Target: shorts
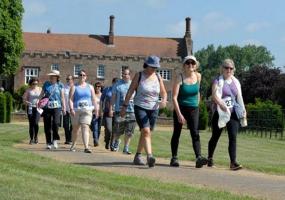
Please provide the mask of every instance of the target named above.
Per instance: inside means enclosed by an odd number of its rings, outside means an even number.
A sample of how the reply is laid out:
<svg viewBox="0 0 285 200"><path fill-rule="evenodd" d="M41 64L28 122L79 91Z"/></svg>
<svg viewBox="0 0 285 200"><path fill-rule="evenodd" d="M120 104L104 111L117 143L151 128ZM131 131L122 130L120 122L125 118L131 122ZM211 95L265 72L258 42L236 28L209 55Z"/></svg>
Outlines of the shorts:
<svg viewBox="0 0 285 200"><path fill-rule="evenodd" d="M72 125L76 125L85 124L90 125L92 120L92 111L84 111L79 110L75 111L75 116L71 116L72 124Z"/></svg>
<svg viewBox="0 0 285 200"><path fill-rule="evenodd" d="M159 110L148 110L135 105L134 107L136 120L140 129L148 127L151 129L149 130L153 130L155 126L157 117L158 115Z"/></svg>
<svg viewBox="0 0 285 200"><path fill-rule="evenodd" d="M134 133L135 128L136 124L135 117L134 113L126 113L126 117L125 118L121 118L119 113L116 113L114 117L114 125L113 130L114 134L118 135L122 135L125 134L129 136L132 136Z"/></svg>

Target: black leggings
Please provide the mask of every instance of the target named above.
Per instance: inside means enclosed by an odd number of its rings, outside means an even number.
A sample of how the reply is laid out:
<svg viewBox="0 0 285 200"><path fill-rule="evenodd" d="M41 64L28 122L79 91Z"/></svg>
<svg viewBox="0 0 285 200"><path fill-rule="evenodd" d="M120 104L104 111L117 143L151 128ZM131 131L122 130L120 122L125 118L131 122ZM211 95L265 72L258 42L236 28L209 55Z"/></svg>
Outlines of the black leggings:
<svg viewBox="0 0 285 200"><path fill-rule="evenodd" d="M228 150L230 158L231 163L236 162L236 139L239 127L239 121L237 118L236 114L233 112L231 115L230 121L226 124L228 135L229 141ZM209 139L208 150L208 156L209 158L213 158L213 155L218 141L222 132L223 128L219 128L218 125L218 120L219 116L217 111L216 111L213 116L212 119L212 136L210 140Z"/></svg>
<svg viewBox="0 0 285 200"><path fill-rule="evenodd" d="M37 111L37 108L35 107L32 108L32 112L30 115L27 110L28 117L29 123L29 130L30 140L37 140L38 136L39 125L38 125L40 117L40 115Z"/></svg>
<svg viewBox="0 0 285 200"><path fill-rule="evenodd" d="M188 127L190 130L190 132L192 140L192 144L195 154L196 158L200 156L201 154L201 149L199 132L198 128L199 118L199 108L197 107L180 106L180 109L182 114L187 122ZM173 113L173 119L174 127L173 134L171 139L171 143L172 157L177 157L177 156L179 141L183 124L179 123L177 115L175 111Z"/></svg>
<svg viewBox="0 0 285 200"><path fill-rule="evenodd" d="M46 138L46 143L48 144L52 144L52 141L56 140L60 140L60 137L58 133L59 123L60 125L60 120L61 108L57 108L53 109L44 109L43 115L44 127L45 134Z"/></svg>

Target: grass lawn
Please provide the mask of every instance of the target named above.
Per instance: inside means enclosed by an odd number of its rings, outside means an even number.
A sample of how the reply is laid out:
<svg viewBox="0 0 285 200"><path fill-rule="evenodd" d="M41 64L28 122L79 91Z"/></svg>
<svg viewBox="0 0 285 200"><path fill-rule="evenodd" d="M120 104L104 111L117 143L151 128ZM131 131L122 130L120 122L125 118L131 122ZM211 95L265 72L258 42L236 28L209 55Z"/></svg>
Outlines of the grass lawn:
<svg viewBox="0 0 285 200"><path fill-rule="evenodd" d="M262 138L250 135L243 134L239 134L237 138L237 161L245 167L245 168L270 174L285 175L285 140ZM152 139L153 151L154 155L158 157L171 158L171 151L170 142L172 134L172 126L166 131L161 131L155 130ZM196 160L192 146L192 141L190 135L189 130L183 129L180 140L178 155L180 160ZM223 132L217 146L214 156L214 164L229 167L228 142L228 136L226 132ZM200 131L201 145L202 149L201 151L203 156L207 157L208 146L208 142L211 136L210 131ZM136 151L137 142L139 133L137 132L132 142L131 147L132 151Z"/></svg>
<svg viewBox="0 0 285 200"><path fill-rule="evenodd" d="M232 200L237 199L252 199L254 198L237 196L229 193L197 188L181 184L177 184L163 183L158 181L128 176L124 176L98 171L89 167L70 164L60 162L14 148L13 145L28 137L27 125L5 124L0 124L0 192L1 200L15 200L36 199L47 200L51 199L55 200L60 199L101 199L157 199L190 199L194 200L213 199L221 200L226 199ZM169 150L167 133L161 132L155 138L155 148L158 156L167 153L167 148L160 151L156 148L160 148L159 144L163 142ZM185 159L187 154L185 151Z"/></svg>

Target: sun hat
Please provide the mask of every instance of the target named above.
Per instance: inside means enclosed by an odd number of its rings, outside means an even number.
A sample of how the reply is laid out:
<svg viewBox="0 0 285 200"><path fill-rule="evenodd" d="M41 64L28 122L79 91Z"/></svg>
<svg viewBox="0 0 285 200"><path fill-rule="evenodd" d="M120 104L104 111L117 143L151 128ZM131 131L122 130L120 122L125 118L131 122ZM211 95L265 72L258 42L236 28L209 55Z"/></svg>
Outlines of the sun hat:
<svg viewBox="0 0 285 200"><path fill-rule="evenodd" d="M195 56L191 55L186 56L183 60L183 63L184 65L186 61L191 60L195 61L195 63L198 63L197 58L196 60Z"/></svg>
<svg viewBox="0 0 285 200"><path fill-rule="evenodd" d="M60 77L60 72L57 70L51 70L51 72L46 75L51 76L56 76Z"/></svg>
<svg viewBox="0 0 285 200"><path fill-rule="evenodd" d="M159 61L160 63L160 58L154 55L150 55L152 56L148 56L144 63L149 66L152 67L156 68L160 68L160 64Z"/></svg>

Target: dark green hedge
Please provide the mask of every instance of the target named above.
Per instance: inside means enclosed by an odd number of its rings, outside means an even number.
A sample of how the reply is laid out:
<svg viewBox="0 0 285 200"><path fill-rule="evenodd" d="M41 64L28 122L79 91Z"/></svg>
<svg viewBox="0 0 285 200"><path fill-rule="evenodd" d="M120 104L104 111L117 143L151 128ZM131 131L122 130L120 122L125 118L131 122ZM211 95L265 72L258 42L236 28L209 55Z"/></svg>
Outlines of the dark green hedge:
<svg viewBox="0 0 285 200"><path fill-rule="evenodd" d="M5 94L6 98L6 123L10 123L11 121L11 116L12 116L11 114L13 110L13 99L12 95L8 92L3 93Z"/></svg>
<svg viewBox="0 0 285 200"><path fill-rule="evenodd" d="M251 104L251 103L246 106L247 110L248 119L248 123L249 127L253 127L271 129L282 129L283 131L284 125L284 121L282 112L282 108L280 105L276 104L269 100L263 101L259 99L256 99L256 103L255 104Z"/></svg>
<svg viewBox="0 0 285 200"><path fill-rule="evenodd" d="M6 121L6 109L7 105L6 104L6 95L4 93L0 93L0 123L5 123Z"/></svg>
<svg viewBox="0 0 285 200"><path fill-rule="evenodd" d="M205 101L200 101L199 108L199 130L205 130L207 128L208 124L208 116L209 118L208 114L209 116L207 109L207 107Z"/></svg>

